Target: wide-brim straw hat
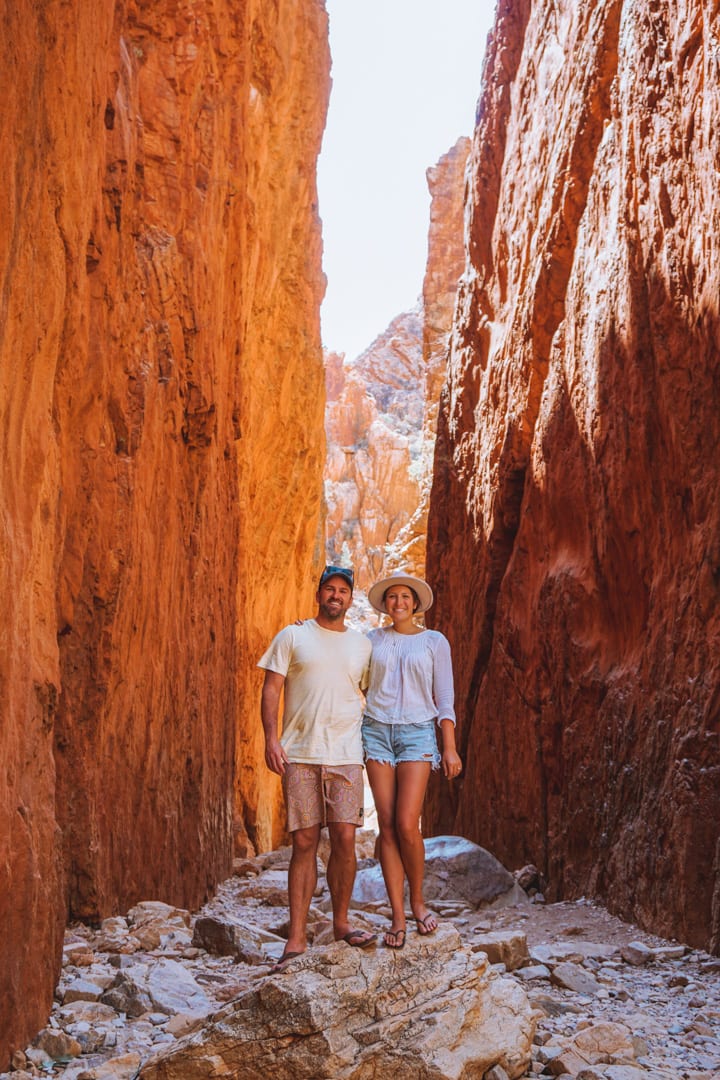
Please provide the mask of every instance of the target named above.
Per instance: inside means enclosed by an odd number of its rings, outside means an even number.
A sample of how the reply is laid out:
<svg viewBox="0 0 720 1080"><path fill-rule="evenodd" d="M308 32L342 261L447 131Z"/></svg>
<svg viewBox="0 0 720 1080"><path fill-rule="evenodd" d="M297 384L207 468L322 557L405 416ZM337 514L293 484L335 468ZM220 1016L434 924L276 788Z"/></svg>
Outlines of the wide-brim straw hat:
<svg viewBox="0 0 720 1080"><path fill-rule="evenodd" d="M414 590L419 599L418 613L426 611L432 606L434 599L432 590L426 581L417 577L406 574L401 571L397 571L372 585L368 593L368 601L377 612L387 614L387 609L384 600L384 594L393 585L404 585Z"/></svg>

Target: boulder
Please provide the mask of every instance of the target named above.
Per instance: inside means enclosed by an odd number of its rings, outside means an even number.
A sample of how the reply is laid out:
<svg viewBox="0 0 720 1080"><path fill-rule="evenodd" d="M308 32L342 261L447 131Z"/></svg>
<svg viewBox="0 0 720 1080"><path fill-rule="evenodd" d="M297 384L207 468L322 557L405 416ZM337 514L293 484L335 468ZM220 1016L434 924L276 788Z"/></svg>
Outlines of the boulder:
<svg viewBox="0 0 720 1080"><path fill-rule="evenodd" d="M256 934L240 921L227 914L202 916L196 920L193 937L193 945L204 948L209 952L220 955L229 955L245 963L257 965L267 963L267 957L260 947Z"/></svg>
<svg viewBox="0 0 720 1080"><path fill-rule="evenodd" d="M551 972L551 982L555 985L583 995L596 995L599 989L599 984L594 975L578 964L567 961L562 961Z"/></svg>
<svg viewBox="0 0 720 1080"><path fill-rule="evenodd" d="M512 931L481 934L472 944L473 951L483 951L491 964L504 964L507 971L513 971L523 965L528 959L528 953L527 940L525 934Z"/></svg>
<svg viewBox="0 0 720 1080"><path fill-rule="evenodd" d="M519 902L526 898L513 877L491 853L468 840L454 836L440 836L425 839L425 878L424 893L426 901L442 900L453 901L461 900L474 909L500 901ZM371 906L388 900L380 864L358 871L352 897L353 902L359 906Z"/></svg>
<svg viewBox="0 0 720 1080"><path fill-rule="evenodd" d="M440 1076L449 1080L471 1075L481 1076L498 1064L512 1080L522 1075L529 1063L536 1022L524 991L512 980L495 976L484 957L463 946L456 929L443 925L430 939L411 934L404 951L353 949L342 943L308 951L282 974L268 976L217 1013L203 1027L147 1061L139 1073L140 1080L204 1080L211 1075L228 1075L237 1080L254 1080L263 1074L288 1080L358 1080L362 1077L391 1075L398 1080L414 1080L419 1076Z"/></svg>
<svg viewBox="0 0 720 1080"><path fill-rule="evenodd" d="M119 972L112 987L103 995L102 1002L130 1016L139 1016L154 1008L168 1015L179 1013L202 1017L212 1011L213 1005L200 986L182 965L171 959L163 959L150 965L138 964L132 968Z"/></svg>

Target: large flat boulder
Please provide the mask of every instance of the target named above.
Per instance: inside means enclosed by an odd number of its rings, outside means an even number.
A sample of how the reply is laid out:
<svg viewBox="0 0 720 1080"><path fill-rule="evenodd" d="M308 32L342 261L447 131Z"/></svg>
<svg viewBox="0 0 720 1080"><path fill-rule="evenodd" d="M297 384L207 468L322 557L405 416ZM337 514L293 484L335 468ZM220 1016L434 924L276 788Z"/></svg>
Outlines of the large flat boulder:
<svg viewBox="0 0 720 1080"><path fill-rule="evenodd" d="M536 1021L524 990L513 980L494 975L484 957L463 946L457 930L444 925L431 938L410 934L404 951L381 948L361 950L339 942L322 949L312 949L291 964L283 974L270 975L208 1019L202 1027L147 1062L138 1076L143 1080L206 1080L210 1076L232 1075L233 1080L255 1080L259 1076L272 1076L274 1080L351 1080L392 1075L395 1080L414 1080L418 1077L450 1079L483 1074L497 1063L512 1080L524 1074L529 1062Z"/></svg>

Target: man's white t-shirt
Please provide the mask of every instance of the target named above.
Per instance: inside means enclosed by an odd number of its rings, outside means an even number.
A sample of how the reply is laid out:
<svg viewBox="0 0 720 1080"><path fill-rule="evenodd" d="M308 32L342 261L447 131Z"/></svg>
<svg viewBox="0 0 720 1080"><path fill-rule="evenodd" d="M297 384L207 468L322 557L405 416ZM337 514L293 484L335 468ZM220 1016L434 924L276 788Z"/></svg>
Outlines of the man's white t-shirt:
<svg viewBox="0 0 720 1080"><path fill-rule="evenodd" d="M361 722L363 702L359 689L367 687L371 646L367 637L348 628L342 632L326 630L312 618L299 626L291 624L279 632L257 665L285 676L282 744L291 762L331 765L362 764Z"/></svg>

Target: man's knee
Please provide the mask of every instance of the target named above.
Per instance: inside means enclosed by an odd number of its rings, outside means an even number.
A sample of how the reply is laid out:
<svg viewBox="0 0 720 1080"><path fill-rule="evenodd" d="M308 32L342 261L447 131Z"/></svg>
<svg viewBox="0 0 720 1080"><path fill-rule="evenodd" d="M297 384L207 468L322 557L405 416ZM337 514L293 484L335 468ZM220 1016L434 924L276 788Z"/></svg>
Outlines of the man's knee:
<svg viewBox="0 0 720 1080"><path fill-rule="evenodd" d="M336 822L329 825L329 830L331 849L340 855L351 855L355 853L356 828L352 823Z"/></svg>
<svg viewBox="0 0 720 1080"><path fill-rule="evenodd" d="M301 857L316 854L319 845L320 825L293 831L292 836L292 844L293 854Z"/></svg>

